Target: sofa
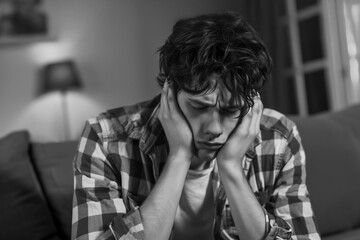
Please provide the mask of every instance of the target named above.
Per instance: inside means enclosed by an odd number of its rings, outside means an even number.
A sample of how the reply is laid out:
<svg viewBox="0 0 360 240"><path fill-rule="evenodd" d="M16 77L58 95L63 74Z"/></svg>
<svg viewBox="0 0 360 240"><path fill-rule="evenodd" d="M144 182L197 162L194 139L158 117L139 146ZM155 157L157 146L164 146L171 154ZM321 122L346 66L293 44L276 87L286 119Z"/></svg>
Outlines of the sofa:
<svg viewBox="0 0 360 240"><path fill-rule="evenodd" d="M306 155L307 183L313 208L321 235L323 240L360 240L360 105L354 105L340 111L323 113L309 117L297 117L291 118L297 125L301 136Z"/></svg>
<svg viewBox="0 0 360 240"><path fill-rule="evenodd" d="M30 137L28 131L16 131L0 139L0 213L0 240L18 240L22 239L33 240L63 240L71 238L71 217L72 211L73 177L72 163L77 147L77 142L75 141L52 143L36 143L30 142Z"/></svg>
<svg viewBox="0 0 360 240"><path fill-rule="evenodd" d="M78 143L75 141L51 143L39 143L31 142L28 131L16 131L0 139L0 192L0 239L11 239L44 240L42 239L61 240L70 239L73 185L72 168L73 159ZM360 240L360 234L360 105L350 107L341 111L324 113L309 117L291 117L297 124L301 135L307 158L307 182L319 229L324 240Z"/></svg>

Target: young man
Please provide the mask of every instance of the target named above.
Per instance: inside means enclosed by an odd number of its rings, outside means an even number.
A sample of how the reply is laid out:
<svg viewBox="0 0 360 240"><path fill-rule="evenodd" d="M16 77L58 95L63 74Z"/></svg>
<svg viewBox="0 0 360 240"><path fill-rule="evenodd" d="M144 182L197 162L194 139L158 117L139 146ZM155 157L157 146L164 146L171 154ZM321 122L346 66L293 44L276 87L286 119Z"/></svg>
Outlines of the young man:
<svg viewBox="0 0 360 240"><path fill-rule="evenodd" d="M274 110L264 109L258 93L269 77L271 65L271 60L263 43L253 29L238 15L234 13L204 15L179 21L175 25L172 33L160 50L160 72L158 80L163 89L161 94L151 101L107 111L96 118L90 119L86 124L75 161L75 186L72 239L198 239L319 239L305 182L305 156L296 126L284 116Z"/></svg>

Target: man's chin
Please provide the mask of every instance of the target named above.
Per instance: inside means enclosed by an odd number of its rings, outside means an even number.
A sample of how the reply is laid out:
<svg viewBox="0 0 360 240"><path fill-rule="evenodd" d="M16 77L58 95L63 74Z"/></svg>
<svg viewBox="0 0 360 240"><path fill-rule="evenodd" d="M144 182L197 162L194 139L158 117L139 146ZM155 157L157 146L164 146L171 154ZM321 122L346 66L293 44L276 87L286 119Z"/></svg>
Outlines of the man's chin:
<svg viewBox="0 0 360 240"><path fill-rule="evenodd" d="M216 151L210 151L202 149L201 149L197 151L197 157L201 160L205 162L209 162L216 158L218 152Z"/></svg>

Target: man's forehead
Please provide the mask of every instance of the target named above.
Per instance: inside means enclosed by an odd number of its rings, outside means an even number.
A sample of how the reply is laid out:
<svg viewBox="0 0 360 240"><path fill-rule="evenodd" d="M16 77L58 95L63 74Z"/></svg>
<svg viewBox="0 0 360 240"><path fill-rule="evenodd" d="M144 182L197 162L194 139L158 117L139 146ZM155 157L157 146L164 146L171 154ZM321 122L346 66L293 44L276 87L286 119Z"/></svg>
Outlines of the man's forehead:
<svg viewBox="0 0 360 240"><path fill-rule="evenodd" d="M236 102L235 98L233 98L231 93L229 90L216 88L214 91L206 92L208 93L197 94L185 93L186 97L191 100L193 100L197 102L201 102L214 104L218 102L219 102L223 105L238 105Z"/></svg>

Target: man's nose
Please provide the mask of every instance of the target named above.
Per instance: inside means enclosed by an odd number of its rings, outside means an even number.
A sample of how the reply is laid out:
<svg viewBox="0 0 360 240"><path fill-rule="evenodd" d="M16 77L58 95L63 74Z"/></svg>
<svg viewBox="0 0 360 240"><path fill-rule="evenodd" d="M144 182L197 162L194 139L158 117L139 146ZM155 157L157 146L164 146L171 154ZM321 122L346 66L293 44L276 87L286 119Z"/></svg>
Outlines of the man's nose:
<svg viewBox="0 0 360 240"><path fill-rule="evenodd" d="M218 112L219 111L215 111L211 114L212 115L207 117L205 127L205 133L209 140L212 140L220 136L223 132L223 130L221 122L221 118Z"/></svg>

